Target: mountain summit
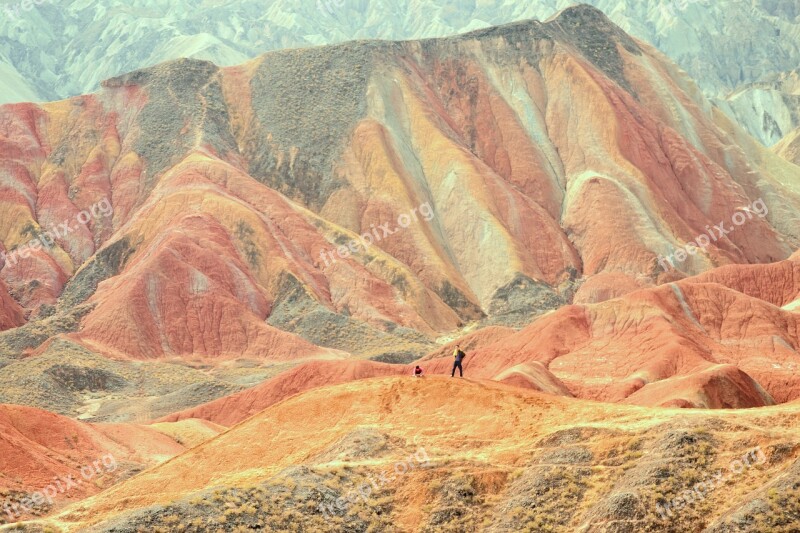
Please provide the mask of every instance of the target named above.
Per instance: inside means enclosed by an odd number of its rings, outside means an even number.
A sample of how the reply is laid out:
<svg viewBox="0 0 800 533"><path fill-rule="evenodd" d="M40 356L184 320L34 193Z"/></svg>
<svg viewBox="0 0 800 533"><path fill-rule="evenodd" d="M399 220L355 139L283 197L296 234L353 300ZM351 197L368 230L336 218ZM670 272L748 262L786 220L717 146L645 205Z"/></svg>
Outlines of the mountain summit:
<svg viewBox="0 0 800 533"><path fill-rule="evenodd" d="M764 150L720 116L664 57L632 39L595 8L577 5L546 22L521 22L444 39L399 42L362 41L317 48L271 52L239 67L222 68L200 60L177 60L105 81L100 93L44 105L22 104L0 107L1 169L12 178L3 185L3 282L20 306L27 323L0 336L3 356L14 359L38 349L52 336L62 334L96 353L136 359L186 355L291 359L316 353L315 344L364 356L406 361L427 351L433 338L474 321L524 326L538 313L572 301L597 301L729 263L769 262L785 258L798 248L799 169ZM691 255L678 251L752 204L765 208ZM97 214L44 246L29 245L60 224L80 219L80 213ZM9 314L7 326L20 325L19 311Z"/></svg>

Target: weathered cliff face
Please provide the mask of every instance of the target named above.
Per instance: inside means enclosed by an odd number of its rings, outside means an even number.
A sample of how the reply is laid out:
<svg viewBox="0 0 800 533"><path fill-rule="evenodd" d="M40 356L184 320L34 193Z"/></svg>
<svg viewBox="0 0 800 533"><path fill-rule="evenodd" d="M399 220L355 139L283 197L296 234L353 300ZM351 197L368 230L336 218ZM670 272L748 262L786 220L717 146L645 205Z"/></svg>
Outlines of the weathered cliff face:
<svg viewBox="0 0 800 533"><path fill-rule="evenodd" d="M1 276L32 321L71 315L75 338L98 352L136 358L196 354L200 356L298 358L319 352L310 342L365 355L407 358L426 351L431 337L487 315L493 321L526 324L537 312L569 302L579 281L592 282L580 301L592 301L723 264L778 261L797 249L800 169L767 152L719 117L664 57L629 38L595 8L569 8L549 23L529 22L488 29L453 38L414 42L358 42L328 47L270 53L239 67L221 69L208 62L180 60L106 81L101 93L45 105L8 105L2 109L2 240L8 254ZM732 230L681 262L675 251L723 220ZM760 199L765 210L749 209L747 222L734 228L730 217ZM38 344L13 342L4 345L15 357ZM35 236L53 246L27 246Z"/></svg>

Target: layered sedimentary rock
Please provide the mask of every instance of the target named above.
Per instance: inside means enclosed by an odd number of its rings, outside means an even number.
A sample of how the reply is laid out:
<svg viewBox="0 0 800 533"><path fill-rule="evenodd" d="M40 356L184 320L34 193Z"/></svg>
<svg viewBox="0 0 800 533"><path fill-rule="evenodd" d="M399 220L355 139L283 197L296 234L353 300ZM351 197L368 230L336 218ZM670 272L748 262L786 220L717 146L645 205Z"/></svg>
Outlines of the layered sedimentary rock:
<svg viewBox="0 0 800 533"><path fill-rule="evenodd" d="M789 260L767 265L731 265L674 283L640 291L600 304L570 305L544 316L517 333L510 328L488 327L453 341L406 366L386 365L363 361L314 362L299 366L242 392L162 418L166 421L200 418L224 425L232 425L290 396L315 387L389 375L412 375L415 364L422 366L425 376L450 375L456 344L468 354L463 365L467 379L489 379L556 395L658 407L747 408L790 402L800 398L798 359L800 315L800 255Z"/></svg>
<svg viewBox="0 0 800 533"><path fill-rule="evenodd" d="M644 405L718 408L723 407L753 407L793 401L799 397L798 358L800 323L800 263L795 259L767 265L723 267L695 277L649 289L644 289L605 303L567 306L539 319L523 330L475 350L464 363L466 374L472 377L497 379L519 364L541 363L577 397ZM429 372L449 373L452 357L443 357L426 362Z"/></svg>
<svg viewBox="0 0 800 533"><path fill-rule="evenodd" d="M798 247L799 168L764 150L710 106L687 79L660 54L628 37L598 11L585 6L567 9L549 22L522 22L446 39L403 42L358 42L313 49L272 52L239 67L221 69L208 62L180 60L106 81L102 93L44 105L19 104L0 107L3 185L0 194L5 265L0 274L38 336L0 338L6 357L34 353L43 337L64 334L102 354L140 359L171 357L289 359L342 356L338 350L392 362L409 361L431 350L431 339L477 320L521 326L540 313L573 301L594 302L724 264L782 260ZM760 199L766 210L682 262L674 260L676 250Z"/></svg>
<svg viewBox="0 0 800 533"><path fill-rule="evenodd" d="M178 422L183 420L198 419L206 420L225 426L232 426L256 414L270 406L296 394L318 387L371 378L406 374L405 367L368 361L316 361L305 364L281 374L255 387L205 404L163 417L161 422Z"/></svg>
<svg viewBox="0 0 800 533"><path fill-rule="evenodd" d="M796 69L769 76L755 83L744 85L722 99L715 100L717 104L755 138L767 146L773 146L800 126L800 69Z"/></svg>
<svg viewBox="0 0 800 533"><path fill-rule="evenodd" d="M0 12L0 73L0 103L61 98L94 91L102 80L134 69L181 57L209 60L221 65L235 65L266 50L323 45L355 39L381 38L402 40L440 37L523 19L536 18L542 20L575 3L570 0L542 0L524 4L511 0L486 0L479 2L428 0L377 0L367 3L345 0L278 0L265 7L256 0L243 0L234 4L204 4L200 10L190 0L177 0L166 4L151 0L89 0L80 4L35 2L29 4L14 2L4 4ZM699 82L709 94L724 94L740 85L757 81L765 75L794 68L800 63L798 5L792 0L731 1L720 3L692 0L588 0L627 32L659 48Z"/></svg>
<svg viewBox="0 0 800 533"><path fill-rule="evenodd" d="M21 308L8 292L7 286L0 279L0 330L10 329L22 325L24 322L23 312Z"/></svg>

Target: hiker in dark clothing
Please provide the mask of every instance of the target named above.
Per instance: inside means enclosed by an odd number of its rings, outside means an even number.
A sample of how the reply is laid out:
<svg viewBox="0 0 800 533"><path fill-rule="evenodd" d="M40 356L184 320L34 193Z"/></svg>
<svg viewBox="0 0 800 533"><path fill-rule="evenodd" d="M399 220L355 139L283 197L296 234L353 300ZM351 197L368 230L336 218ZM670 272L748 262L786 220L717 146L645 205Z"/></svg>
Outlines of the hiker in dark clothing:
<svg viewBox="0 0 800 533"><path fill-rule="evenodd" d="M457 367L460 373L460 377L464 377L463 376L462 360L465 358L466 354L460 349L460 345L457 345L454 352L454 362L453 367L451 373L451 377L455 377L454 376L455 371Z"/></svg>

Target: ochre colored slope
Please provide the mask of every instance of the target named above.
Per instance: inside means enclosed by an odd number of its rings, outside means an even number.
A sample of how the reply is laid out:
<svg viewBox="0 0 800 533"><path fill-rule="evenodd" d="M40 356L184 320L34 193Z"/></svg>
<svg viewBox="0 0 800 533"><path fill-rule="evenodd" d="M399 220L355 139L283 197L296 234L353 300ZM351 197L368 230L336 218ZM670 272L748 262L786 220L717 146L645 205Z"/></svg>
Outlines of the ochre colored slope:
<svg viewBox="0 0 800 533"><path fill-rule="evenodd" d="M205 420L188 419L173 423L164 422L151 424L148 427L166 435L187 448L194 447L224 431L224 427Z"/></svg>
<svg viewBox="0 0 800 533"><path fill-rule="evenodd" d="M641 291L601 304L568 306L539 319L519 332L503 327L486 327L447 344L418 360L427 375L447 375L452 371L453 350L458 343L468 355L464 365L467 377L490 379L552 394L642 405L719 408L757 407L795 399L800 395L800 383L797 376L798 314L789 308L800 299L799 263L796 258L774 264L727 266L675 283ZM240 393L165 417L166 421L199 418L230 426L292 395L315 387L386 375L411 375L414 365L392 366L362 361L333 361L307 363Z"/></svg>
<svg viewBox="0 0 800 533"><path fill-rule="evenodd" d="M415 365L390 365L368 361L317 361L303 364L242 392L163 417L161 421L174 422L190 419L202 419L226 426L234 425L278 402L296 394L315 388L369 378L398 375L412 376ZM477 331L463 338L448 344L422 358L419 362L426 376L448 372L455 344L460 344L463 349L469 352L511 335L515 330L501 327L489 327ZM507 369L493 379L499 381L530 389L543 391L566 396L572 396L568 389L540 363L532 362ZM436 357L440 359L432 364L427 363Z"/></svg>
<svg viewBox="0 0 800 533"><path fill-rule="evenodd" d="M712 476L717 464L725 465L758 445L769 461L741 476L742 483L723 485L709 495L709 506L688 507L673 524L711 521L739 508L755 488L769 486L781 471L788 477L797 453L778 453L783 445L797 439L797 406L730 412L644 409L640 407L596 403L549 396L499 384L436 377L421 379L405 377L365 380L309 391L273 406L210 441L54 516L48 523L73 531L110 520L119 525L161 523L157 517L186 511L186 503L164 510L171 502L203 500L193 496L215 486L217 497L225 501L227 489L254 487L271 479L289 491L308 495L294 511L294 522L318 519L320 496L331 488L346 495L349 482L357 488L360 475L391 471L393 463L415 455L426 459L379 483L380 492L366 498L373 503L387 497L393 504L386 510L397 528L409 532L464 518L461 528L525 518L509 511L523 496L548 507L530 512L549 515L541 518L555 531L574 531L581 523L599 526L616 515L608 506L625 494L636 513L624 515L644 528L660 524L655 508L658 491L664 498L691 485L683 475ZM439 496L460 479L466 477L464 502ZM309 476L313 471L321 476L337 472L342 478L314 491ZM316 528L327 531L343 527L348 515L336 512ZM200 523L212 527L222 519L213 513L200 515ZM569 495L546 484L548 479L558 487L574 485ZM435 510L449 506L459 512L442 515ZM237 512L226 513L227 520L236 520ZM262 512L271 513L271 504L265 503ZM417 505L421 498L433 506ZM150 505L159 506L138 514ZM352 509L362 511L358 501Z"/></svg>
<svg viewBox="0 0 800 533"><path fill-rule="evenodd" d="M267 408L296 394L315 388L369 378L411 373L405 367L365 361L317 361L298 366L271 379L258 386L246 390L163 418L163 422L175 422L194 418L206 420L225 426L232 426Z"/></svg>
<svg viewBox="0 0 800 533"><path fill-rule="evenodd" d="M456 346L460 346L463 351L472 351L491 344L509 336L516 331L512 328L497 326L488 326L467 334L445 344L440 348L431 352L419 360L424 361L440 357L452 357Z"/></svg>

